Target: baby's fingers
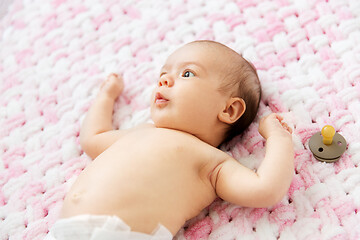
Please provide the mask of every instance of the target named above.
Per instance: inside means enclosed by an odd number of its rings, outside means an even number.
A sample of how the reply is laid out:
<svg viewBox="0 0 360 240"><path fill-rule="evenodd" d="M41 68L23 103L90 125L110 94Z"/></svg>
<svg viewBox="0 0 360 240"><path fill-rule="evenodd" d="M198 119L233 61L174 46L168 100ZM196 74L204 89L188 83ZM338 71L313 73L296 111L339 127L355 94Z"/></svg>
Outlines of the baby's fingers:
<svg viewBox="0 0 360 240"><path fill-rule="evenodd" d="M104 88L105 85L109 85L113 84L111 83L112 81L116 82L118 77L117 74L113 73L109 75L106 80L102 81L101 85L100 86L101 89Z"/></svg>
<svg viewBox="0 0 360 240"><path fill-rule="evenodd" d="M291 128L286 124L288 123L282 122L281 123L282 127L286 130L291 134L292 134L293 130L292 132L292 128Z"/></svg>
<svg viewBox="0 0 360 240"><path fill-rule="evenodd" d="M108 80L116 80L120 77L115 73L112 73L108 76Z"/></svg>
<svg viewBox="0 0 360 240"><path fill-rule="evenodd" d="M283 117L277 114L276 113L276 117L279 121L280 122L281 122L285 119Z"/></svg>
<svg viewBox="0 0 360 240"><path fill-rule="evenodd" d="M110 97L114 99L118 97L122 92L124 88L124 83L122 77L114 73L113 73L109 75L106 80L101 83L100 90L101 88L100 93L102 94L106 94Z"/></svg>

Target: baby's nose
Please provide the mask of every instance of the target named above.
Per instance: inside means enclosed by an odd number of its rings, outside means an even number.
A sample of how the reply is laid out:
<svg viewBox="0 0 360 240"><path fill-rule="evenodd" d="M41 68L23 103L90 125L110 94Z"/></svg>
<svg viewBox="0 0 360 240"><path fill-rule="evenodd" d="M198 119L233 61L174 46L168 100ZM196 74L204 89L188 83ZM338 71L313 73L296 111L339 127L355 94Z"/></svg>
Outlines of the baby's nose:
<svg viewBox="0 0 360 240"><path fill-rule="evenodd" d="M159 87L164 86L168 87L172 87L174 84L174 79L173 81L172 77L168 76L164 76L160 77L158 84Z"/></svg>

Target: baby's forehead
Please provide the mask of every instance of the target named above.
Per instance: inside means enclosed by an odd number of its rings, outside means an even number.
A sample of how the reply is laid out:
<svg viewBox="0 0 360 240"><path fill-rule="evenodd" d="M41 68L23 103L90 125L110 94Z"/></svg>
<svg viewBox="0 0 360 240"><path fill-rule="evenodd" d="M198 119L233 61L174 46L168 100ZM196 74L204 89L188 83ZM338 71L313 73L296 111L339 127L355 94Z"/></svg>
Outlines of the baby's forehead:
<svg viewBox="0 0 360 240"><path fill-rule="evenodd" d="M212 56L211 60L215 61L217 65L236 66L240 66L238 65L243 64L245 60L243 59L241 55L232 49L220 43L211 41L198 41L200 42L196 42L190 43L190 45L194 44L193 45L203 51L204 53Z"/></svg>
<svg viewBox="0 0 360 240"><path fill-rule="evenodd" d="M226 46L219 43L214 42L196 41L187 44L181 47L172 53L167 59L163 66L170 65L180 61L193 62L197 62L203 64L207 68L222 69L220 70L232 69L240 64L244 61L240 55L236 52Z"/></svg>

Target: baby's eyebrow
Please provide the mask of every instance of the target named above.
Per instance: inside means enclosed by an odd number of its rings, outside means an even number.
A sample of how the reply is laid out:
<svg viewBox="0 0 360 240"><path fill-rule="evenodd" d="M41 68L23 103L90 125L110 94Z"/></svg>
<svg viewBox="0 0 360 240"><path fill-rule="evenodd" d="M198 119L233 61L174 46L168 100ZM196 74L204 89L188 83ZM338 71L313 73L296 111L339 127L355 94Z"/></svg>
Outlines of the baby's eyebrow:
<svg viewBox="0 0 360 240"><path fill-rule="evenodd" d="M165 65L162 66L160 70L160 74L161 74L168 71L169 70L169 66L165 64Z"/></svg>
<svg viewBox="0 0 360 240"><path fill-rule="evenodd" d="M199 67L200 69L206 72L206 68L200 63L199 62L195 62L189 61L190 62L185 62L181 63L181 67L192 65Z"/></svg>
<svg viewBox="0 0 360 240"><path fill-rule="evenodd" d="M192 65L197 67L201 69L202 71L206 72L206 69L201 63L190 61L186 62L182 62L177 65L177 67L181 68ZM172 66L168 65L170 64L165 64L165 66L164 64L160 70L160 73L165 72L171 70Z"/></svg>

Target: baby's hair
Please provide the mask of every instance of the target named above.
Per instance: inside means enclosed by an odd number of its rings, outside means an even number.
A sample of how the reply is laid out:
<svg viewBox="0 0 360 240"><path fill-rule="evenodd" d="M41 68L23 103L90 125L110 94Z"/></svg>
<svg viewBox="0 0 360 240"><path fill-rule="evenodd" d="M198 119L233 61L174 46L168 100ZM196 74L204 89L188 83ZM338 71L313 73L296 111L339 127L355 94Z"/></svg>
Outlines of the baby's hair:
<svg viewBox="0 0 360 240"><path fill-rule="evenodd" d="M224 70L225 71L224 78L218 91L225 93L231 92L232 97L238 97L243 99L246 105L245 113L234 123L230 125L225 134L223 143L229 142L234 137L244 132L254 120L257 114L261 97L261 85L255 67L238 53L230 48L220 43L207 40L201 40L190 43L191 44L195 43L206 44L213 47L220 48L228 53L229 60Z"/></svg>
<svg viewBox="0 0 360 240"><path fill-rule="evenodd" d="M236 70L229 77L230 83L228 87L232 87L236 89L234 96L241 98L245 101L246 107L245 111L241 117L234 123L230 125L225 135L224 143L230 141L234 137L244 132L254 120L257 114L261 98L261 87L257 72L254 66L249 62L243 58L239 55L242 59L242 63L238 65Z"/></svg>

